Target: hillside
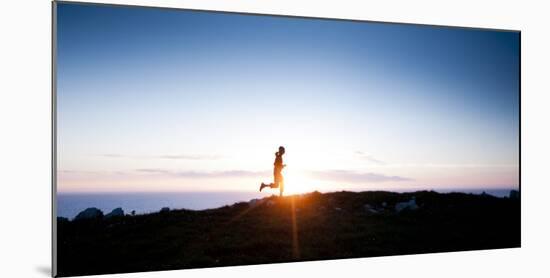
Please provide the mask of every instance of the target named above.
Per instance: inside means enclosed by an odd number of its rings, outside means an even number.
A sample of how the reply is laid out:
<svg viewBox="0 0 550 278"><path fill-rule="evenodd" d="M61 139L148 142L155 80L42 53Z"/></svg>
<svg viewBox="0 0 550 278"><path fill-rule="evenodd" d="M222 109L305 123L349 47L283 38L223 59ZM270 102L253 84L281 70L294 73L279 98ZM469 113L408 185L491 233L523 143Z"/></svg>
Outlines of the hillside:
<svg viewBox="0 0 550 278"><path fill-rule="evenodd" d="M487 195L477 195L457 193L442 194L433 192L422 191L411 193L372 192L357 192L313 193L280 198L275 196L202 211L174 210L149 214L74 221L58 220L58 276L65 276L223 266L362 257L516 247L520 247L520 199L498 198Z"/></svg>

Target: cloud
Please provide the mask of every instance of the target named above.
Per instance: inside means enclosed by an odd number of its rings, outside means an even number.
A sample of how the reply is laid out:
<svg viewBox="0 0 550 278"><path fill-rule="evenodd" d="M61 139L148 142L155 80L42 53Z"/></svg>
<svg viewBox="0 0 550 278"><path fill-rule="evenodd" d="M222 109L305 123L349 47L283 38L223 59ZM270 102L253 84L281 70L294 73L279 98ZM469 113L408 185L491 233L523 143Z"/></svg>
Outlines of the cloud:
<svg viewBox="0 0 550 278"><path fill-rule="evenodd" d="M185 160L216 160L222 158L222 156L218 155L191 154L187 154L165 155L161 155L141 156L137 156L117 154L103 154L102 157L111 158L119 158L142 159L162 159Z"/></svg>
<svg viewBox="0 0 550 278"><path fill-rule="evenodd" d="M194 160L216 160L221 158L221 156L217 155L187 155L181 154L183 155L162 155L153 157L153 158L168 159L175 159Z"/></svg>
<svg viewBox="0 0 550 278"><path fill-rule="evenodd" d="M520 167L516 164L498 164L468 163L464 164L444 163L388 163L384 161L380 160L369 154L361 151L355 151L354 155L360 159L362 159L372 163L369 167L384 168L515 168Z"/></svg>
<svg viewBox="0 0 550 278"><path fill-rule="evenodd" d="M77 170L58 170L57 173L59 178L76 177L101 177L99 176L107 177L105 176L116 177L124 176L128 175L128 172L122 171L97 171Z"/></svg>
<svg viewBox="0 0 550 278"><path fill-rule="evenodd" d="M339 182L361 183L368 182L393 182L412 181L414 180L406 177L396 176L390 176L381 174L371 173L364 173L352 171L342 170L327 170L325 171L314 171L310 172L311 176L317 179L323 180L327 180Z"/></svg>
<svg viewBox="0 0 550 278"><path fill-rule="evenodd" d="M135 170L142 173L164 175L167 176L185 178L231 178L254 177L259 177L269 175L269 171L251 171L239 170L217 171L212 171L208 172L202 171L177 171L162 169L139 169Z"/></svg>
<svg viewBox="0 0 550 278"><path fill-rule="evenodd" d="M386 164L385 162L375 158L371 155L369 155L361 151L357 151L356 150L355 155L362 159L366 160L369 162L380 165L384 165Z"/></svg>
<svg viewBox="0 0 550 278"><path fill-rule="evenodd" d="M420 164L412 163L394 163L390 164L379 165L380 167L389 168L451 168L449 169L456 168L458 169L463 168L492 168L496 169L507 168L517 168L520 166L516 164L474 164L476 163L468 164L460 164L438 163L424 163Z"/></svg>
<svg viewBox="0 0 550 278"><path fill-rule="evenodd" d="M118 176L135 177L139 174L143 174L175 178L203 179L214 178L232 178L263 177L271 175L271 171L254 171L238 170L216 171L183 171L155 168L142 168L144 169L139 169L123 171L90 171L68 170L58 170L58 173L64 177L89 176L116 177Z"/></svg>

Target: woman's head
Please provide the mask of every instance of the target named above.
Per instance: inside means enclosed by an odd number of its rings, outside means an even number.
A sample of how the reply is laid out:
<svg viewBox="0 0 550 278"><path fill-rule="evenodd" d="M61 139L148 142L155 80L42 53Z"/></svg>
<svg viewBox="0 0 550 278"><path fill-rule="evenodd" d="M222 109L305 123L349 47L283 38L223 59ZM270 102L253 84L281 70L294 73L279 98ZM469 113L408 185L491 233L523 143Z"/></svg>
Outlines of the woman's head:
<svg viewBox="0 0 550 278"><path fill-rule="evenodd" d="M280 145L278 153L281 155L285 153L285 149L282 145L281 147Z"/></svg>

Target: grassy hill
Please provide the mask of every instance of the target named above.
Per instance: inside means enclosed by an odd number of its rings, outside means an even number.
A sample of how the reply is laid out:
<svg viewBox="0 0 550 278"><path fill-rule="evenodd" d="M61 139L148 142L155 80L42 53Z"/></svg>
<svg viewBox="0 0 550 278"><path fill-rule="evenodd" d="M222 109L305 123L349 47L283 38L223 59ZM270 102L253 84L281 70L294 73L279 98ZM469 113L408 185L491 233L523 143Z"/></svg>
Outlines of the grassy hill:
<svg viewBox="0 0 550 278"><path fill-rule="evenodd" d="M440 194L433 192L422 191L411 193L372 192L355 192L315 193L284 197L270 197L202 211L178 210L141 215L89 220L70 221L58 220L58 276L65 276L239 265L410 254L516 247L520 247L520 203L518 199L498 198L487 195L477 195L457 193ZM396 203L410 201L413 196L418 207L396 211Z"/></svg>

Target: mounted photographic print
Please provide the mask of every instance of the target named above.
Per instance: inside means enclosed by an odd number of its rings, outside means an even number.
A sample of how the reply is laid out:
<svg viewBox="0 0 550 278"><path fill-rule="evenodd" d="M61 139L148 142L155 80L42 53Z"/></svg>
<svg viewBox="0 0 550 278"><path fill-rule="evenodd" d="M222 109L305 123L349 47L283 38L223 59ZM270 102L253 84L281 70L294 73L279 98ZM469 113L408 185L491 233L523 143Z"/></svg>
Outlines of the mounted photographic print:
<svg viewBox="0 0 550 278"><path fill-rule="evenodd" d="M54 170L53 191L53 276L72 276L308 261L520 247L520 31L515 31L196 10L62 2L53 2L53 46Z"/></svg>

